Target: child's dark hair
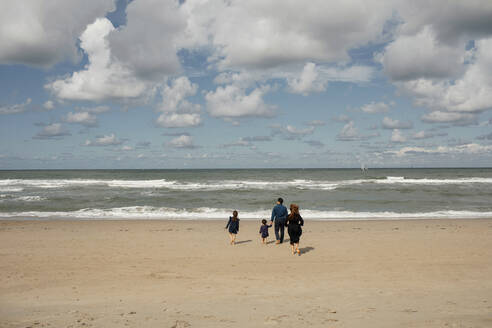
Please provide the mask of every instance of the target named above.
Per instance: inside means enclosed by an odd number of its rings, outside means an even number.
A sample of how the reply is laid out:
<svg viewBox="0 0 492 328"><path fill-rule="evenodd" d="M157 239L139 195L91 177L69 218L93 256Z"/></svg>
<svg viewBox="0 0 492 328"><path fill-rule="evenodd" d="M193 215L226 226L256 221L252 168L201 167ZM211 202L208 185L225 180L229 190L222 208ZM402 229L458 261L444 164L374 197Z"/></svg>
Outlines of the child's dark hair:
<svg viewBox="0 0 492 328"><path fill-rule="evenodd" d="M277 201L281 204L283 204L283 200L280 196L280 199L279 197Z"/></svg>
<svg viewBox="0 0 492 328"><path fill-rule="evenodd" d="M233 214L232 220L235 221L238 219L238 212L235 210L234 209Z"/></svg>
<svg viewBox="0 0 492 328"><path fill-rule="evenodd" d="M263 223L261 224L266 224L267 222L266 218L265 220L264 218L261 222Z"/></svg>

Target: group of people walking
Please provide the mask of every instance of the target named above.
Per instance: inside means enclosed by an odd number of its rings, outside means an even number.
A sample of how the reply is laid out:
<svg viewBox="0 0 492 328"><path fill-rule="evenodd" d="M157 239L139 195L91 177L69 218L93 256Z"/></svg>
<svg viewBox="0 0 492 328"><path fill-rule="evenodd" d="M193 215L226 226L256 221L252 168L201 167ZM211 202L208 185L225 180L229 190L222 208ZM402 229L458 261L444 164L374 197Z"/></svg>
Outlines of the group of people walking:
<svg viewBox="0 0 492 328"><path fill-rule="evenodd" d="M269 235L268 229L273 226L274 228L276 240L276 244L282 244L284 240L284 232L286 226L289 235L292 254L300 255L300 251L299 247L300 237L302 234L302 226L304 225L304 221L300 214L298 205L294 204L290 204L290 215L287 210L287 209L283 204L283 199L278 197L277 204L273 207L270 223L268 225L266 219L262 219L262 224L259 231L262 244L267 244L267 239ZM237 211L233 211L233 216L229 217L229 220L225 228L229 231L231 245L235 244L236 236L239 230L239 220Z"/></svg>

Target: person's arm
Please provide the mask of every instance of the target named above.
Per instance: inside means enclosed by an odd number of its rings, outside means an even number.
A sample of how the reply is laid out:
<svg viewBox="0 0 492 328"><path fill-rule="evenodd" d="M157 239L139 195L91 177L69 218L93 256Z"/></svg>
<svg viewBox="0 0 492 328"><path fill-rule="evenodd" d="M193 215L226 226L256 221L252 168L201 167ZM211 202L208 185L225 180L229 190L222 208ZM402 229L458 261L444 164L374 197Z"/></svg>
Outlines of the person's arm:
<svg viewBox="0 0 492 328"><path fill-rule="evenodd" d="M231 218L229 218L229 220L225 228L226 230L228 228L231 222Z"/></svg>
<svg viewBox="0 0 492 328"><path fill-rule="evenodd" d="M276 215L276 210L275 212L276 207L274 207L272 211L271 220L271 222L273 222Z"/></svg>
<svg viewBox="0 0 492 328"><path fill-rule="evenodd" d="M304 220L303 219L299 214L300 225L303 226L304 224Z"/></svg>

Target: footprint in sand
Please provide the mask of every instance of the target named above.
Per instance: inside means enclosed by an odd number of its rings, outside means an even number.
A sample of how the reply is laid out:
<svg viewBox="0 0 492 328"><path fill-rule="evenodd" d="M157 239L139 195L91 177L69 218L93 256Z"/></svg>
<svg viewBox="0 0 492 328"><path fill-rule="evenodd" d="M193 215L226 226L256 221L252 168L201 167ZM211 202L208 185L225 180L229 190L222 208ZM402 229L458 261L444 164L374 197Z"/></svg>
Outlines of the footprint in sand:
<svg viewBox="0 0 492 328"><path fill-rule="evenodd" d="M281 323L284 318L288 318L288 316L286 315L279 315L281 316L271 317L270 316L265 318L265 324L271 324L276 325L280 323Z"/></svg>
<svg viewBox="0 0 492 328"><path fill-rule="evenodd" d="M186 321L181 320L177 320L176 323L170 328L182 328L191 327L191 325Z"/></svg>

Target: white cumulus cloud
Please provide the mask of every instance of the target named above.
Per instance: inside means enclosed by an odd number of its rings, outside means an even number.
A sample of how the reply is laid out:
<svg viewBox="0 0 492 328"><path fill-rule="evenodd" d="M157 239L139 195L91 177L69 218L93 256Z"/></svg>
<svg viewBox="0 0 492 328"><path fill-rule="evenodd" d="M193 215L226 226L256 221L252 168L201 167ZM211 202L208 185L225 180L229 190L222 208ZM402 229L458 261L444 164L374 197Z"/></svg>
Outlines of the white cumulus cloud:
<svg viewBox="0 0 492 328"><path fill-rule="evenodd" d="M162 100L157 109L163 113L158 118L156 122L159 126L170 128L177 128L197 126L202 122L200 113L201 107L199 104L194 104L187 100L187 98L195 95L198 89L198 85L190 82L190 80L184 76L173 80L170 85L165 85L162 91Z"/></svg>
<svg viewBox="0 0 492 328"><path fill-rule="evenodd" d="M413 35L402 35L386 47L384 54L381 59L385 72L392 80L399 81L405 81L420 78L443 78L451 76L456 76L462 68L465 54L465 48L461 49L450 45L440 44L436 38L435 33L428 25L418 33Z"/></svg>
<svg viewBox="0 0 492 328"><path fill-rule="evenodd" d="M183 149L187 148L191 149L192 148L196 148L196 147L193 143L193 139L191 136L187 135L182 135L172 139L168 142L167 141L166 145L173 148L179 148Z"/></svg>
<svg viewBox="0 0 492 328"><path fill-rule="evenodd" d="M403 143L407 141L407 138L403 135L399 129L394 129L392 133L391 138L390 137L391 142L398 143Z"/></svg>
<svg viewBox="0 0 492 328"><path fill-rule="evenodd" d="M319 74L316 67L314 63L308 62L304 67L301 73L299 78L295 78L287 81L290 87L291 92L296 93L302 94L306 96L312 92L320 92L325 90L327 81L319 79Z"/></svg>
<svg viewBox="0 0 492 328"><path fill-rule="evenodd" d="M109 38L112 53L117 59L128 67L140 78L162 80L165 76L177 73L181 68L177 53L179 49L179 43L186 27L186 15L180 8L179 1L169 0L139 0L130 2L126 9L127 24L110 33Z"/></svg>
<svg viewBox="0 0 492 328"><path fill-rule="evenodd" d="M474 143L467 143L462 145L452 146L440 146L432 148L422 147L404 147L399 150L393 151L387 151L387 153L390 153L400 157L411 155L424 154L441 154L445 155L450 154L473 154L492 153L492 145L482 145Z"/></svg>
<svg viewBox="0 0 492 328"><path fill-rule="evenodd" d="M361 0L338 2L329 2L322 0L311 1L308 8L303 2L278 0L266 1L256 0L227 2L217 0L213 1L186 1L183 9L189 13L187 31L190 40L198 44L211 44L214 50L213 57L220 68L271 68L293 63L345 61L349 59L348 50L364 45L381 36L385 20L392 15L392 9L383 2L368 2Z"/></svg>
<svg viewBox="0 0 492 328"><path fill-rule="evenodd" d="M266 104L263 99L263 97L268 90L268 87L258 87L249 92L246 89L234 84L233 84L222 87L220 85L215 91L211 91L205 94L205 98L207 102L207 109L210 114L215 117L227 117L225 118L252 116L262 116L264 117L273 116L275 108L275 106Z"/></svg>
<svg viewBox="0 0 492 328"><path fill-rule="evenodd" d="M99 137L92 141L87 139L84 145L87 146L114 146L122 144L123 142L116 137L114 133L112 133L112 134Z"/></svg>
<svg viewBox="0 0 492 328"><path fill-rule="evenodd" d="M382 127L385 129L410 129L413 127L413 123L410 121L405 121L405 122L394 119L392 119L388 117L384 117L382 123Z"/></svg>
<svg viewBox="0 0 492 328"><path fill-rule="evenodd" d="M198 85L191 82L186 76L183 76L173 80L170 86L168 85L165 86L162 91L162 102L159 109L164 112L189 111L195 112L200 109L200 105L191 104L185 100L187 97L195 95L198 89Z"/></svg>
<svg viewBox="0 0 492 328"><path fill-rule="evenodd" d="M304 136L313 133L315 128L313 127L315 126L311 126L307 128L301 129L291 125L287 125L286 130L286 132L292 135L297 136Z"/></svg>
<svg viewBox="0 0 492 328"><path fill-rule="evenodd" d="M477 113L492 109L492 77L489 73L492 69L492 26L490 17L492 17L492 2L486 0L466 1L453 1L437 0L432 2L424 1L406 1L400 3L395 7L402 22L395 34L394 40L387 45L382 53L377 56L383 65L384 71L401 91L413 97L416 106L425 107L433 112L423 116L424 121L432 123L451 122L456 125L466 125L475 120L472 116L464 113Z"/></svg>
<svg viewBox="0 0 492 328"><path fill-rule="evenodd" d="M46 101L43 105L43 108L46 110L53 110L55 107L54 102L50 100Z"/></svg>
<svg viewBox="0 0 492 328"><path fill-rule="evenodd" d="M193 113L164 113L159 116L156 122L158 125L167 128L179 128L196 126L201 123L201 119L199 114Z"/></svg>
<svg viewBox="0 0 492 328"><path fill-rule="evenodd" d="M107 38L108 34L115 29L109 20L105 18L100 18L88 26L80 38L80 46L87 53L89 62L83 70L74 73L70 76L66 78L60 79L46 85L56 96L63 99L78 100L91 100L95 101L109 99L116 99L137 98L142 96L147 90L147 84L138 78L127 68L120 62L113 59Z"/></svg>
<svg viewBox="0 0 492 328"><path fill-rule="evenodd" d="M88 112L69 112L64 120L68 123L73 123L80 124L86 126L93 126L97 125L97 120L96 116Z"/></svg>
<svg viewBox="0 0 492 328"><path fill-rule="evenodd" d="M434 137L435 135L426 131L425 131L421 130L423 131L419 131L413 134L412 137L414 139L429 139Z"/></svg>
<svg viewBox="0 0 492 328"><path fill-rule="evenodd" d="M390 110L390 106L387 104L383 102L371 102L361 107L361 111L372 114L377 113L384 113L389 111Z"/></svg>
<svg viewBox="0 0 492 328"><path fill-rule="evenodd" d="M21 64L42 67L48 67L67 59L75 62L80 58L77 48L77 39L88 24L92 23L96 18L105 16L107 12L115 10L115 0L48 0L44 1L32 0L23 0L21 1L0 1L0 64Z"/></svg>
<svg viewBox="0 0 492 328"><path fill-rule="evenodd" d="M355 125L354 121L351 120L346 123L338 134L337 136L337 140L340 141L354 141L365 140L379 136L379 133L374 132L376 133L365 134L359 133L359 132Z"/></svg>
<svg viewBox="0 0 492 328"><path fill-rule="evenodd" d="M426 107L435 110L455 112L481 112L492 108L492 75L488 73L492 70L492 36L491 38L475 41L475 48L471 51L472 55L469 63L464 66L464 74L459 78L452 80L442 80L438 81L422 78L417 79L399 84L399 87L413 96L417 105Z"/></svg>
<svg viewBox="0 0 492 328"><path fill-rule="evenodd" d="M477 122L477 116L473 113L448 112L446 111L434 111L429 113L422 116L422 121L430 123L452 123L458 125L468 125L473 124Z"/></svg>
<svg viewBox="0 0 492 328"><path fill-rule="evenodd" d="M354 121L350 121L344 125L342 129L337 136L337 140L344 141L350 141L359 140L360 136L358 130L355 126L355 125Z"/></svg>
<svg viewBox="0 0 492 328"><path fill-rule="evenodd" d="M43 128L40 132L36 134L35 139L49 139L58 138L71 135L70 132L65 129L61 123L54 123L44 126Z"/></svg>
<svg viewBox="0 0 492 328"><path fill-rule="evenodd" d="M11 105L7 106L0 106L0 115L15 114L21 113L26 111L28 106L32 102L31 98L28 98L24 103Z"/></svg>

